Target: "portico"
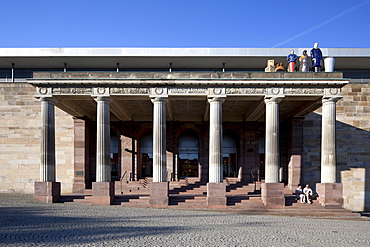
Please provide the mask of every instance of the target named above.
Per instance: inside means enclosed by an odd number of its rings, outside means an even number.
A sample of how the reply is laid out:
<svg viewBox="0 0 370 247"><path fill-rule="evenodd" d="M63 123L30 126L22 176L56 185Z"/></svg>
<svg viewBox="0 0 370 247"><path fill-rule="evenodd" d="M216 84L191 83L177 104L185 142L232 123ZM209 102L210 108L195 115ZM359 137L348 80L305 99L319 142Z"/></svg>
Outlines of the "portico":
<svg viewBox="0 0 370 247"><path fill-rule="evenodd" d="M300 179L300 174L295 171L300 169L299 153L292 153L294 138L280 139L281 125L290 126L292 132L298 131L293 123L319 107L323 106L321 183L316 187L322 204L334 203L341 204L337 199L339 192L329 196L327 187L331 186L336 192L341 190L340 184L335 184L335 102L341 98L339 89L347 83L340 73L225 73L211 72L177 73L161 72L149 73L137 72L113 73L109 72L95 73L70 72L68 73L37 73L28 82L36 87L36 97L47 104L42 104L42 122L46 129L42 131L43 146L48 148L42 155L41 171L48 171L44 182L57 182L51 174L55 166L53 159L55 155L53 133L55 127L52 108L56 106L65 111L80 122L89 124L91 131L79 131L85 142L77 147L85 150L83 165L76 166L75 175L76 187L80 191L82 183L87 189L92 182L93 204L111 204L118 181L112 181L112 163L114 159L111 144L112 128L116 128L119 134L120 143L117 147L118 163L118 178L128 173L131 181L151 174L151 172L145 173L143 166L152 170L152 180L150 184L150 204L154 207L166 207L168 203L169 182L184 177L179 171L185 167L198 171L193 173L189 170L186 174L196 174L199 180L207 183L207 207L217 208L226 206L226 190L225 177L234 176L243 182L250 182L260 171L260 163L264 164L264 174L259 174L263 182L261 186L262 199L266 207L275 208L284 207L284 186L294 187ZM185 143L196 143L180 150L179 139L182 135ZM152 146L145 141L145 135L151 136ZM288 171L289 160L293 161L295 168ZM35 190L35 200L39 198L39 190ZM264 149L259 148L264 141ZM189 141L193 135L195 141ZM232 141L223 142L225 138ZM181 162L188 165L179 166ZM282 177L279 170L283 169Z"/></svg>

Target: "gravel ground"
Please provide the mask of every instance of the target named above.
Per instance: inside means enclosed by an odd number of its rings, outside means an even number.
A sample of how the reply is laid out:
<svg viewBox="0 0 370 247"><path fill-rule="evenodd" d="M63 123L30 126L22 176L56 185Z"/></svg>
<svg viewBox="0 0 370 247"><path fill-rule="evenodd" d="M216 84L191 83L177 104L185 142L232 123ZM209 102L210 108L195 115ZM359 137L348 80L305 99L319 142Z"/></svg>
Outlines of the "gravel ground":
<svg viewBox="0 0 370 247"><path fill-rule="evenodd" d="M225 213L169 210L145 208L127 208L119 206L98 206L63 204L44 204L32 202L32 195L0 194L0 246L7 246L336 246L370 246L370 221L329 220L325 219L311 219L275 216L242 215Z"/></svg>

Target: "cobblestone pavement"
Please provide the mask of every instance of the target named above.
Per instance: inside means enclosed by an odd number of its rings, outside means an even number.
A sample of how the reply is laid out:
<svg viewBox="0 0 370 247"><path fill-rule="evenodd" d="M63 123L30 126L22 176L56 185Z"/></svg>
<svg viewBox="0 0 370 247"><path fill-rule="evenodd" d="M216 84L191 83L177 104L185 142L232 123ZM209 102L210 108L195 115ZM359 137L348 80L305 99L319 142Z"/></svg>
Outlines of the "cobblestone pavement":
<svg viewBox="0 0 370 247"><path fill-rule="evenodd" d="M370 246L370 221L361 221L310 219L274 216L241 215L224 213L168 210L144 208L128 208L117 206L99 206L60 204L49 204L33 203L31 195L0 194L0 246L7 246L337 246Z"/></svg>

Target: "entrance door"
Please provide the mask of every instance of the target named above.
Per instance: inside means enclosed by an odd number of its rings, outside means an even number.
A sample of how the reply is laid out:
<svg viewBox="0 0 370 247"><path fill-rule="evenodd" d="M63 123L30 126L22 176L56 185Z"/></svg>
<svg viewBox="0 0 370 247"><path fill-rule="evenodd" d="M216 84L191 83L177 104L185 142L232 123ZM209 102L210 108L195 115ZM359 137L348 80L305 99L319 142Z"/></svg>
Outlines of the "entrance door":
<svg viewBox="0 0 370 247"><path fill-rule="evenodd" d="M191 131L187 131L182 135L180 136L179 141L178 155L179 159L179 177L198 177L199 175L198 152L198 142L199 144L198 138L195 132Z"/></svg>

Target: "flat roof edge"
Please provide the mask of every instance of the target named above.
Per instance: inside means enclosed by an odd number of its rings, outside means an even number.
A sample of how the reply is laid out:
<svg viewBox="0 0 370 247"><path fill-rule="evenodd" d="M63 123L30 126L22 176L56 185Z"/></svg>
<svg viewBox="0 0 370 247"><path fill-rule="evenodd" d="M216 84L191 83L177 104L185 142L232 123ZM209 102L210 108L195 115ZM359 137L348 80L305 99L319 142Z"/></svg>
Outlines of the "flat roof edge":
<svg viewBox="0 0 370 247"><path fill-rule="evenodd" d="M303 50L309 51L313 48L136 48L131 47L125 48L112 47L110 48L0 48L0 57L264 57L285 56L289 53L291 49L295 50L295 54L302 54ZM370 48L320 48L325 56L344 57L370 57Z"/></svg>

